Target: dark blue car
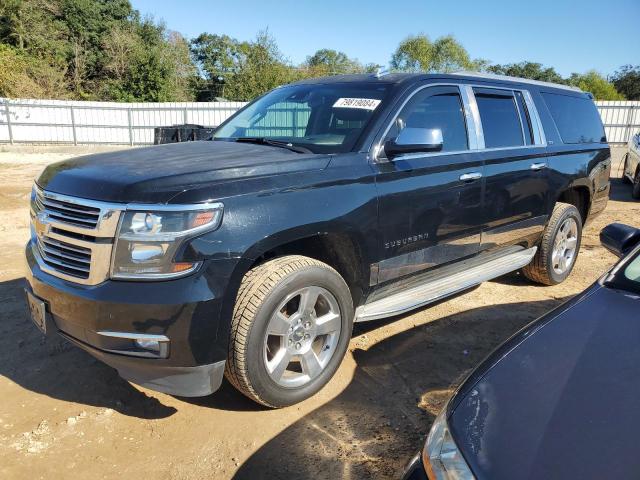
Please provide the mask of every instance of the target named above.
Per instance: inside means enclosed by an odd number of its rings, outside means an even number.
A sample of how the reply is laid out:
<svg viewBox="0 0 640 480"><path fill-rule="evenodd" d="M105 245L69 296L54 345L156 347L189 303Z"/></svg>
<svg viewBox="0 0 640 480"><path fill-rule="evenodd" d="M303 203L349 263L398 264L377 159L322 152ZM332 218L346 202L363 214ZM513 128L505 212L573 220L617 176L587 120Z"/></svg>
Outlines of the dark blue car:
<svg viewBox="0 0 640 480"><path fill-rule="evenodd" d="M513 480L524 479L640 479L640 451L638 442L640 423L640 230L620 224L613 224L601 231L601 240L604 246L623 258L616 266L580 295L524 328L491 354L465 381L433 424L422 454L416 457L404 478Z"/></svg>

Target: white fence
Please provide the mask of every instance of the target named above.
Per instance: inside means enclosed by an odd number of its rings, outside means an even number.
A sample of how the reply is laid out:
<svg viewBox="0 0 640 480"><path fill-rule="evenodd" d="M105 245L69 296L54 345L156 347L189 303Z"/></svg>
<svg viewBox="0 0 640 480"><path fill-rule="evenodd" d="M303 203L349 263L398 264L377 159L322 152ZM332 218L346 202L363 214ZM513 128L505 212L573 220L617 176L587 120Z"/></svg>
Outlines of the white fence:
<svg viewBox="0 0 640 480"><path fill-rule="evenodd" d="M104 144L120 144L137 145L154 144L154 127L188 123L206 126L217 126L246 103L242 102L216 102L208 103L188 102L166 103L129 103L10 99L0 99L0 143Z"/></svg>
<svg viewBox="0 0 640 480"><path fill-rule="evenodd" d="M207 103L189 102L167 103L125 103L14 99L0 99L0 143L93 144L112 144L141 145L152 144L154 127L190 123L214 128L246 103L242 102L219 102ZM626 143L633 133L640 131L640 102L624 101L598 101L597 105L604 123L608 141L613 144Z"/></svg>
<svg viewBox="0 0 640 480"><path fill-rule="evenodd" d="M640 101L597 101L596 104L600 113L606 132L608 142L612 144L624 144L628 142L632 135L640 131Z"/></svg>

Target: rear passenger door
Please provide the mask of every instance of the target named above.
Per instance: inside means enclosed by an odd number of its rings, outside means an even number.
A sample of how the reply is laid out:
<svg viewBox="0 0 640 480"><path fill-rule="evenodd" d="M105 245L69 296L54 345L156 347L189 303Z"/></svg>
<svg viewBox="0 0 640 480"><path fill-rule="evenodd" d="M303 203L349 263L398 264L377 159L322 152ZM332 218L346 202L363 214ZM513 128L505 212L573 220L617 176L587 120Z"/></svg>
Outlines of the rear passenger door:
<svg viewBox="0 0 640 480"><path fill-rule="evenodd" d="M481 140L485 144L479 146L483 155L486 184L481 245L482 250L519 243L537 237L546 223L551 190L548 172L544 135L531 96L527 90L473 87L473 94L480 118Z"/></svg>

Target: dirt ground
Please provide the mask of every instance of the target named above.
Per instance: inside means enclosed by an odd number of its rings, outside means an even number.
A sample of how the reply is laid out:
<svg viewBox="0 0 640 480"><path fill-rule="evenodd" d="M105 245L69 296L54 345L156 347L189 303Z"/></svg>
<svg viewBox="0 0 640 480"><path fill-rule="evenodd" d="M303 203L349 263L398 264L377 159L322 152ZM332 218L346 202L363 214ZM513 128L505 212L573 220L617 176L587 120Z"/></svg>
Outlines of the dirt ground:
<svg viewBox="0 0 640 480"><path fill-rule="evenodd" d="M598 244L598 231L609 222L623 221L640 227L640 203L631 200L629 187L614 178L611 200L605 212L586 228L575 270L564 284L549 288L530 284L518 274L511 274L438 304L403 317L357 326L347 355L334 379L318 395L299 405L276 411L265 410L246 399L225 382L215 395L199 399L176 398L134 386L119 378L115 371L76 348L57 341L45 341L27 317L21 291L25 269L22 250L28 236L28 197L32 180L47 163L75 155L61 150L56 153L0 152L0 414L0 479L72 478L237 479L311 478L320 479L398 478L408 459L421 447L434 416L466 373L503 340L531 321L586 288L616 261ZM613 154L619 160L620 149Z"/></svg>

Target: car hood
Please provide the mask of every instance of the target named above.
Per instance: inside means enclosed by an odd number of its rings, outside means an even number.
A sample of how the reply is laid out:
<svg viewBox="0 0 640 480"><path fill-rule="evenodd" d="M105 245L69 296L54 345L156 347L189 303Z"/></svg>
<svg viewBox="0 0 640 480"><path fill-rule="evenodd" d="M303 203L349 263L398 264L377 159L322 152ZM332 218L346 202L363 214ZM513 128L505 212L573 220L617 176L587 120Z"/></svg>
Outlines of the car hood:
<svg viewBox="0 0 640 480"><path fill-rule="evenodd" d="M633 294L604 287L597 284L575 301L532 324L505 344L471 375L451 404L449 422L455 440L478 479L568 479L635 478L640 470L637 440L640 429L640 316L640 298Z"/></svg>
<svg viewBox="0 0 640 480"><path fill-rule="evenodd" d="M212 185L222 182L324 169L329 164L330 156L318 154L301 154L278 147L221 141L201 141L169 144L88 155L53 164L47 167L37 180L39 186L52 192L97 200L117 202L165 203L178 194L203 185ZM268 182L262 186L268 189Z"/></svg>

